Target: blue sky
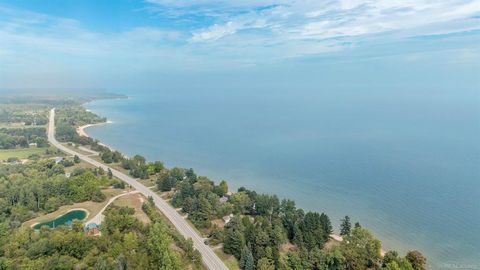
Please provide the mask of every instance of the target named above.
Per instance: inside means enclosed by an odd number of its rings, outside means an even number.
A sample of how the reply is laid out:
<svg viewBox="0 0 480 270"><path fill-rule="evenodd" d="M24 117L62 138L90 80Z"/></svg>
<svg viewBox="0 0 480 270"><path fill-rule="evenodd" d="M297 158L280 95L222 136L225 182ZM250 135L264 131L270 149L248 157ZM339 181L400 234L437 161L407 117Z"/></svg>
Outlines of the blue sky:
<svg viewBox="0 0 480 270"><path fill-rule="evenodd" d="M320 1L316 0L244 0L240 1L208 0L170 0L122 1L104 0L0 1L0 87L7 88L83 87L96 88L154 88L161 84L172 86L186 84L185 76L200 84L214 83L218 86L244 83L277 85L287 87L300 84L355 85L366 87L372 85L399 84L480 87L478 76L480 67L480 0L411 1L369 0Z"/></svg>

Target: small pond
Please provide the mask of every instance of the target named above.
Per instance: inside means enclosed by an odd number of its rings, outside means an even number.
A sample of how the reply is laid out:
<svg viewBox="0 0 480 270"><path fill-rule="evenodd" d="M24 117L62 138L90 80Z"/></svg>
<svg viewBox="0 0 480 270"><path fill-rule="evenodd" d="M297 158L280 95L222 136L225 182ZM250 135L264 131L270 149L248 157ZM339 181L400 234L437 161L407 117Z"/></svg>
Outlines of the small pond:
<svg viewBox="0 0 480 270"><path fill-rule="evenodd" d="M37 230L41 228L43 226L47 226L51 228L53 228L57 227L61 225L67 225L72 223L74 219L81 220L85 219L88 213L84 210L77 209L79 210L73 210L66 213L52 220L40 223L37 224L33 226L33 229Z"/></svg>

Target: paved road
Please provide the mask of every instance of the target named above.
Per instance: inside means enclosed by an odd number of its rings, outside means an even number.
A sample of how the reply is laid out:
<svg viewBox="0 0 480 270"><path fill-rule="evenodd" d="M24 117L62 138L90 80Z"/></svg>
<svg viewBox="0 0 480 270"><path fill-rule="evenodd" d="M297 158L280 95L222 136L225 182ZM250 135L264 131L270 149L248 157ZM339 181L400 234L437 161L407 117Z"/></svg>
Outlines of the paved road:
<svg viewBox="0 0 480 270"><path fill-rule="evenodd" d="M150 189L138 182L133 178L125 174L91 158L66 147L61 144L56 140L54 135L55 131L54 125L55 109L51 109L48 128L48 139L51 144L66 153L79 156L82 160L95 166L103 168L105 170L111 169L113 175L131 186L147 197L152 197L155 204L185 238L192 238L194 246L201 254L204 265L209 269L229 270L226 266L218 257L210 247L204 244L204 240L173 207Z"/></svg>

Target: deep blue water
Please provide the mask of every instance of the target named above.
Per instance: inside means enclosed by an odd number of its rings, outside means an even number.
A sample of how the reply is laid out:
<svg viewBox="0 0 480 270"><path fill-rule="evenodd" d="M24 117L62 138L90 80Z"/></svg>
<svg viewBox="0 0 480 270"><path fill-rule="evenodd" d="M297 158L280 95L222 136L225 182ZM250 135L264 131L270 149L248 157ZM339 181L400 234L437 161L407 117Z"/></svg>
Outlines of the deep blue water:
<svg viewBox="0 0 480 270"><path fill-rule="evenodd" d="M348 215L370 229L382 240L385 247L405 252L410 249L418 249L427 255L432 269L480 269L480 98L477 92L461 91L381 91L365 93L351 90L335 91L195 91L167 89L141 93L130 93L131 99L98 101L90 103L86 107L112 120L113 124L91 128L87 131L92 136L129 155L139 153L151 160L161 159L169 166L193 167L196 171L215 180L227 179L233 189L241 186L294 199L300 207L327 213L336 225L342 216Z"/></svg>

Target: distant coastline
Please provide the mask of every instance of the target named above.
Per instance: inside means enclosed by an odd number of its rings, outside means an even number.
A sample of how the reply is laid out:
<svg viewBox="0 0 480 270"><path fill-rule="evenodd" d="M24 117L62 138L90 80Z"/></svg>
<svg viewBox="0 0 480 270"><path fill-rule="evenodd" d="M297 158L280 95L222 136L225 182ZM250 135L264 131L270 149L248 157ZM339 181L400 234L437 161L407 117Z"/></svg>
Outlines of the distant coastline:
<svg viewBox="0 0 480 270"><path fill-rule="evenodd" d="M87 128L98 126L101 126L114 123L113 121L109 120L105 122L92 124L88 124L81 126L80 125L77 129L77 133L81 136L88 137L94 139L96 138L91 137L86 131ZM342 242L344 238L340 235L333 233L330 236L331 240L337 242ZM107 145L106 144L99 141L98 140L98 144L108 148L113 151L116 151L111 146ZM382 258L386 253L386 251L382 247L380 251ZM83 106L86 111L91 111L87 109ZM126 156L123 152L122 155ZM127 97L128 100L131 97ZM92 102L94 101L90 101L88 102Z"/></svg>

